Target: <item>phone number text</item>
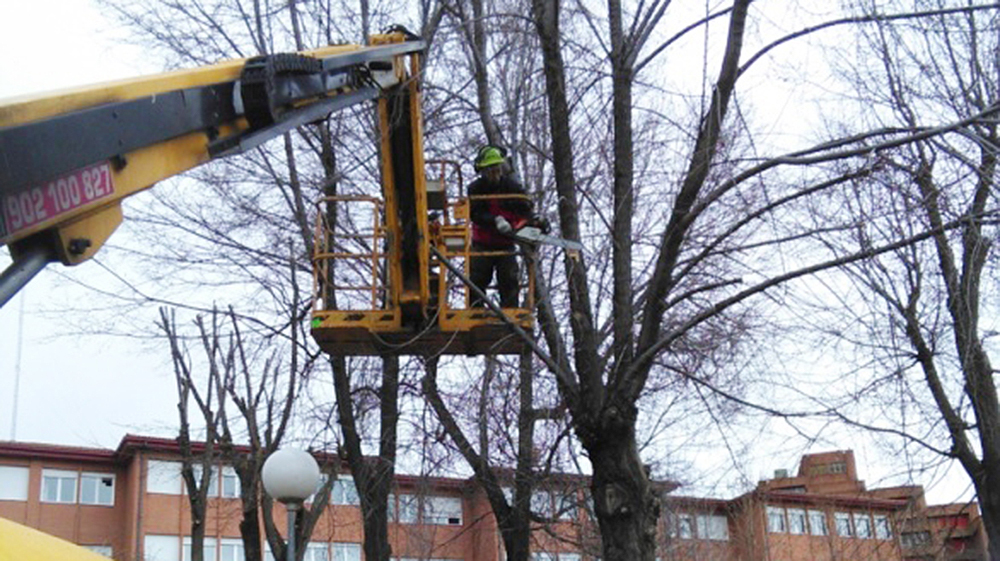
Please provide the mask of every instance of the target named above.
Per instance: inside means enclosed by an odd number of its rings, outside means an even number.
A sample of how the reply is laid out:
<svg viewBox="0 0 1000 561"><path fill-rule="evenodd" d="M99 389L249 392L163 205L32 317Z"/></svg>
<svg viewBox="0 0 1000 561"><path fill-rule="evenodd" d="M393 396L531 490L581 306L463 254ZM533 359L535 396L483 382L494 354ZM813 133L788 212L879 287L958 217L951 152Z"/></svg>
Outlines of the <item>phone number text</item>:
<svg viewBox="0 0 1000 561"><path fill-rule="evenodd" d="M7 234L12 234L112 195L114 190L110 167L108 163L103 163L78 170L42 185L33 187L21 192L5 196L2 202L2 208Z"/></svg>

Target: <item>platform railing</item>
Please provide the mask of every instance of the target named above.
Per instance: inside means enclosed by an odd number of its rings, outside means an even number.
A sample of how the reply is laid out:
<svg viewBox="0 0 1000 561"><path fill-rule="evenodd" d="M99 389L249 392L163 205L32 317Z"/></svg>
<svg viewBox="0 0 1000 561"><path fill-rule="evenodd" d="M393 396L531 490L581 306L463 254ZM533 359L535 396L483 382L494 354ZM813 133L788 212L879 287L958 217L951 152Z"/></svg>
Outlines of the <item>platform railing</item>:
<svg viewBox="0 0 1000 561"><path fill-rule="evenodd" d="M387 232L382 221L383 205L381 199L365 196L340 195L321 198L316 204L317 214L313 260L314 288L314 310L355 310L383 308L386 297L385 268Z"/></svg>

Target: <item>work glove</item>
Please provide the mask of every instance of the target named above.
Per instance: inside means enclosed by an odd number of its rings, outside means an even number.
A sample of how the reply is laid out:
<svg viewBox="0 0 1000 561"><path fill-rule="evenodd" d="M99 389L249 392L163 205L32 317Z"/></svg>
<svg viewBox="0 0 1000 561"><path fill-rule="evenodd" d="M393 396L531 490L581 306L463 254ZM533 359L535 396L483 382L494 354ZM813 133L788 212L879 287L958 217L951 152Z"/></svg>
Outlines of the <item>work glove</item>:
<svg viewBox="0 0 1000 561"><path fill-rule="evenodd" d="M497 231L504 234L510 234L513 230L511 224L502 216L495 216L495 223Z"/></svg>
<svg viewBox="0 0 1000 561"><path fill-rule="evenodd" d="M543 234L549 234L551 230L551 226L548 220L544 217L538 216L540 217L536 217L534 221L536 225Z"/></svg>

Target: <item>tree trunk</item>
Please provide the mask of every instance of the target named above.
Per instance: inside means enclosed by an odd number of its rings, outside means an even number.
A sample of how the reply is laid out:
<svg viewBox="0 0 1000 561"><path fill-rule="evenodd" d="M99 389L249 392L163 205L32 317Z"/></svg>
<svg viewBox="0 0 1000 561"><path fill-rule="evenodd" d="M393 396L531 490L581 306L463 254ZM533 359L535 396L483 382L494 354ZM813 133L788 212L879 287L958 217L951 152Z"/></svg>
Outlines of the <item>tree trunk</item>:
<svg viewBox="0 0 1000 561"><path fill-rule="evenodd" d="M530 497L532 491L534 472L532 468L532 449L534 429L534 417L532 405L531 362L530 350L521 354L520 371L520 403L518 417L518 444L517 467L514 474L514 504L509 504L496 473L491 466L488 457L488 439L481 433L480 450L475 450L442 398L437 385L437 359L430 359L425 363L426 374L422 383L423 392L444 429L474 472L474 476L484 490L497 523L504 546L507 561L529 561L531 550L531 533ZM487 357L487 370L496 367L494 357ZM484 385L489 383L487 374L484 378Z"/></svg>
<svg viewBox="0 0 1000 561"><path fill-rule="evenodd" d="M239 526L244 552L244 560L249 561L257 561L263 559L263 552L261 546L261 531L259 517L260 504L257 484L259 471L257 463L251 460L246 460L234 466L240 482L241 494L241 504L242 516Z"/></svg>
<svg viewBox="0 0 1000 561"><path fill-rule="evenodd" d="M988 541L989 559L1000 559L1000 470L995 462L988 462L984 460L982 464L982 472L980 477L973 477L984 527Z"/></svg>
<svg viewBox="0 0 1000 561"><path fill-rule="evenodd" d="M531 558L531 548L530 550L531 537L530 524L505 524L501 529L501 537L504 545L507 561L529 561Z"/></svg>
<svg viewBox="0 0 1000 561"><path fill-rule="evenodd" d="M205 529L204 516L199 516L193 513L201 512L205 513L205 505L196 500L191 499L192 515L190 545L191 552L190 561L204 561L204 547Z"/></svg>
<svg viewBox="0 0 1000 561"><path fill-rule="evenodd" d="M400 370L398 357L383 357L381 386L379 390L380 418L379 456L371 459L363 457L361 439L352 404L350 378L347 373L345 360L341 357L335 357L330 361L333 368L339 422L344 440L344 448L360 499L363 522L365 559L369 561L390 561L392 551L388 533L388 509L387 500L393 483L399 413L398 400Z"/></svg>
<svg viewBox="0 0 1000 561"><path fill-rule="evenodd" d="M594 432L599 438L589 438L583 443L593 466L591 489L602 540L603 558L608 561L654 561L656 550L657 522L659 515L659 500L653 490L646 467L641 463L635 438L635 410L632 406L627 413L611 406L600 417L601 426Z"/></svg>
<svg viewBox="0 0 1000 561"><path fill-rule="evenodd" d="M389 494L389 485L393 481L394 473L393 467L380 459L375 459L376 464L373 468L368 470L368 475L364 479L369 480L362 501L369 497L368 504L363 516L364 540L363 546L365 559L376 561L390 561L392 553L389 540L388 529L389 520L387 499Z"/></svg>

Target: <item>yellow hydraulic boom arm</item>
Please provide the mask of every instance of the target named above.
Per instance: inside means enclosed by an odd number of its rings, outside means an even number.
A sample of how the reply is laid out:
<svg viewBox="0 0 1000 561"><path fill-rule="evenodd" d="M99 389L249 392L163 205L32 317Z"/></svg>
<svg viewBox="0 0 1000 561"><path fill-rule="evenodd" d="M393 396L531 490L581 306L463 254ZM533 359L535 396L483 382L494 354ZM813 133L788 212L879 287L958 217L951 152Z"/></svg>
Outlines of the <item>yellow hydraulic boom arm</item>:
<svg viewBox="0 0 1000 561"><path fill-rule="evenodd" d="M373 39L377 46L339 45L299 53L271 55L35 96L0 101L0 245L9 245L14 263L0 275L0 307L48 263L57 260L69 266L93 257L120 222L122 199L212 159L248 150L297 126L312 122L347 106L380 97L382 90L403 82L409 73L404 59L425 49L424 42L399 31Z"/></svg>

